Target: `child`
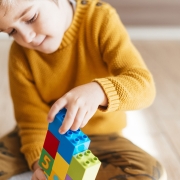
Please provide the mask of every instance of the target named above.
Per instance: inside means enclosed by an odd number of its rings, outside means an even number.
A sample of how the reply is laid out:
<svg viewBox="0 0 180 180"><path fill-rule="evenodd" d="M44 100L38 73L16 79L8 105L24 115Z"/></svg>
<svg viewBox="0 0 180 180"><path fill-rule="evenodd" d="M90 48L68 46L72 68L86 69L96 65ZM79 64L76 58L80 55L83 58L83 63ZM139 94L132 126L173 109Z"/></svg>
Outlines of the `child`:
<svg viewBox="0 0 180 180"><path fill-rule="evenodd" d="M151 104L155 95L155 89L153 79L141 57L131 42L126 31L115 10L109 4L95 0L46 0L42 1L38 0L0 0L0 29L14 38L9 57L9 74L11 93L13 101L16 121L18 126L18 131L21 141L21 151L24 155L29 167L34 172L32 180L42 180L46 178L38 165L38 161L44 140L48 122L52 122L55 115L59 110L65 107L67 111L64 122L59 132L63 134L69 129L74 130L81 128L90 138L92 142L90 148L95 155L102 161L102 166L97 176L97 180L129 179L139 180L162 179L164 175L162 166L152 157L119 134L126 125L125 111L145 108ZM15 168L8 168L4 169L0 165L1 177L7 177L26 170L26 165L22 158L13 154L13 161L6 162L6 167L15 167L21 158L21 169ZM16 151L19 147L17 143L9 146L16 146ZM0 160L1 165L6 161ZM2 140L5 144L9 141ZM19 139L15 134L14 138Z"/></svg>

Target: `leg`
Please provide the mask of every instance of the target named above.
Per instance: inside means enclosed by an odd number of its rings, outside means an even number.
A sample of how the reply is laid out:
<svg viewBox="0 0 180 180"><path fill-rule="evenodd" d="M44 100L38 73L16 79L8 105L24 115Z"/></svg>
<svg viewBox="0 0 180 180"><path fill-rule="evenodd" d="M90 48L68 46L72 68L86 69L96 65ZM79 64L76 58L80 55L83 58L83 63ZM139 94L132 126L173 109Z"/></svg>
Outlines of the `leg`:
<svg viewBox="0 0 180 180"><path fill-rule="evenodd" d="M125 138L116 134L109 134L111 135L90 136L91 142L90 147L89 149L99 158L102 163L101 167L98 173L96 180L152 180L166 180L164 169L158 161L141 149Z"/></svg>
<svg viewBox="0 0 180 180"><path fill-rule="evenodd" d="M28 167L28 166L24 157L20 152L20 146L21 148L20 142L19 135L18 137L18 132L17 127L15 130L4 137L0 139L0 180L4 180L9 178L14 175L21 173L22 173L29 170Z"/></svg>

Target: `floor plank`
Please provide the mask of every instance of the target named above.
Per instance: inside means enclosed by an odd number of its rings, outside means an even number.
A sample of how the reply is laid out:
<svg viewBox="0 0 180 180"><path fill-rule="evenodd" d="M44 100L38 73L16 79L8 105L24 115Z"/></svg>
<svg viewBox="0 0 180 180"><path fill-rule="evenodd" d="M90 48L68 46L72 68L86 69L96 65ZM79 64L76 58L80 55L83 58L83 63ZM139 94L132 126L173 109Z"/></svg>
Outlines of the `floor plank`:
<svg viewBox="0 0 180 180"><path fill-rule="evenodd" d="M180 50L179 52L180 42L178 41L134 41L135 45L140 52L152 74L153 74L156 85L157 91L157 95L155 100L152 106L146 109L140 111L128 113L128 126L125 130L125 135L134 142L141 147L154 156L160 160L165 167L167 171L169 179L178 180L180 175L179 170L180 164L180 143L179 139L180 135L180 103L179 99L180 95L180 89L179 85L180 79L180 73L179 69L180 65ZM134 115L138 113L140 115Z"/></svg>

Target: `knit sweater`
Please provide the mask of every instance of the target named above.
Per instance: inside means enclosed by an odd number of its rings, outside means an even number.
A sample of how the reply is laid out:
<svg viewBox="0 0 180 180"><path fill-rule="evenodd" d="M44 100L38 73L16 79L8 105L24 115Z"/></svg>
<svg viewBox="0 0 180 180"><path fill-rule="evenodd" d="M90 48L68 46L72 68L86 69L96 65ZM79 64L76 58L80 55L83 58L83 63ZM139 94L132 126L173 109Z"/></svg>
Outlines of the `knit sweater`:
<svg viewBox="0 0 180 180"><path fill-rule="evenodd" d="M88 123L82 130L87 134L104 134L116 132L120 132L126 125L126 120L125 111L144 108L150 105L154 99L155 93L153 78L135 47L133 45L116 11L109 4L95 0L91 0L85 1L77 0L77 5L73 20L69 28L65 33L62 42L57 51L51 54L46 54L33 50L22 47L15 42L11 46L9 58L9 72L10 86L16 120L20 131L19 132L21 139L22 146L21 150L24 154L26 158L30 168L35 161L39 159L48 125L47 120L47 115L50 108L53 103L71 89L77 86L94 81L98 83L103 89L108 99L108 105L107 109L99 108L95 114Z"/></svg>

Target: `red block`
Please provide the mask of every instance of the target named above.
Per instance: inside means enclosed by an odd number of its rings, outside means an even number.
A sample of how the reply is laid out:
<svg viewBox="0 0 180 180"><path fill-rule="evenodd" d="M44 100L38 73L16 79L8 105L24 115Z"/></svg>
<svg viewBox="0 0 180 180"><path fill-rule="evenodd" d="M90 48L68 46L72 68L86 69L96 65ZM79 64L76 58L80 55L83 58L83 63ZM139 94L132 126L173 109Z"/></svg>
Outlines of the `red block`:
<svg viewBox="0 0 180 180"><path fill-rule="evenodd" d="M43 148L50 154L53 159L55 159L56 153L58 149L58 147L60 143L58 139L48 130L46 136Z"/></svg>

